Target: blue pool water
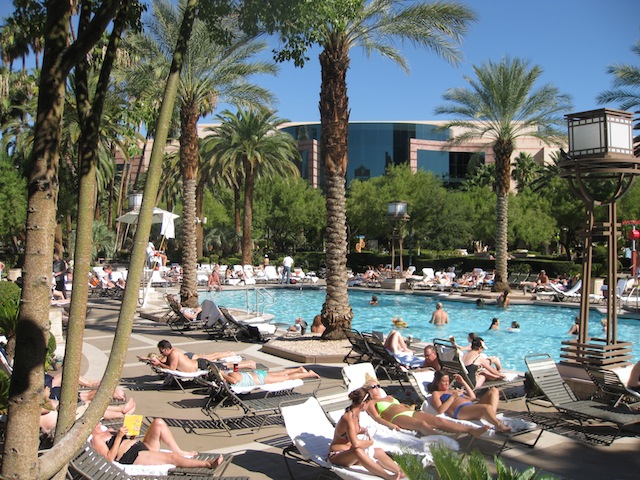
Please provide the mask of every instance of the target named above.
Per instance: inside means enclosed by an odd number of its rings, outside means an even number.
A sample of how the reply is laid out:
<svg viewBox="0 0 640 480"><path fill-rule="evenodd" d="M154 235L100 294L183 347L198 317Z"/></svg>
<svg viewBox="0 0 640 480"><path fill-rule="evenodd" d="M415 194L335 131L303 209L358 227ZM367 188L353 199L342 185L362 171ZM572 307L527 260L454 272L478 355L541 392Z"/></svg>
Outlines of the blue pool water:
<svg viewBox="0 0 640 480"><path fill-rule="evenodd" d="M376 293L379 300L379 306L370 306L371 293L351 291L349 297L354 313L353 328L363 331L379 330L388 333L393 326L392 318L400 316L409 326L401 330L404 336L411 335L424 341L431 341L435 338L447 338L453 334L460 345L467 345L467 334L474 331L482 337L489 348L487 353L499 356L507 369L525 370L523 356L533 353L549 353L558 361L562 341L574 337L567 334L578 312L577 308L556 306L550 307L534 305L512 305L506 310L499 310L494 306L488 306L478 309L474 304L426 296ZM275 322L292 325L297 317L302 317L310 325L315 315L320 313L326 294L324 290L309 290L273 289L268 291L275 297L275 304L265 310L275 315ZM618 339L634 342L633 349L634 363L640 359L640 349L637 344L640 339L640 320L619 318ZM218 305L247 309L246 292L241 290L201 294L201 300L212 298ZM438 301L442 302L451 322L444 326L433 326L429 321ZM590 317L590 335L601 338L604 332L600 324L601 315L592 310ZM487 331L493 317L499 317L501 324L500 331ZM513 333L505 331L513 320L520 324L521 332Z"/></svg>

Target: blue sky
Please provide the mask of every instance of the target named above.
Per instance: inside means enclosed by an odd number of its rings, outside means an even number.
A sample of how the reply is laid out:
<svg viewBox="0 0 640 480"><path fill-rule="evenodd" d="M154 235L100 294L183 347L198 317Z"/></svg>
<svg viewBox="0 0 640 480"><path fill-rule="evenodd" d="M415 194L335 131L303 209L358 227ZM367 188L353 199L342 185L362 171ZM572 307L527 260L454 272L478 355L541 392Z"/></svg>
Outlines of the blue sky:
<svg viewBox="0 0 640 480"><path fill-rule="evenodd" d="M443 103L442 94L449 88L466 86L464 75L473 77L473 65L479 65L489 60L498 61L505 56L523 58L544 69L540 83L550 83L573 97L574 111L582 111L600 107L595 100L598 94L612 86L612 76L606 73L607 66L616 63L640 65L640 56L631 53L631 46L640 39L640 3L636 0L539 0L526 2L519 0L465 0L466 4L476 12L479 20L471 28L461 47L464 57L462 64L455 68L431 52L402 47L402 51L409 60L412 74L408 75L393 63L376 55L367 58L359 48L351 51L351 65L347 77L352 121L399 120L436 120L446 118L434 116L434 108ZM292 63L281 64L279 76L272 78L259 78L259 82L274 92L278 99L278 116L294 121L319 121L318 107L320 83L319 50L313 50L304 68L295 68ZM11 0L0 0L0 17L12 11ZM614 109L618 105L605 105Z"/></svg>

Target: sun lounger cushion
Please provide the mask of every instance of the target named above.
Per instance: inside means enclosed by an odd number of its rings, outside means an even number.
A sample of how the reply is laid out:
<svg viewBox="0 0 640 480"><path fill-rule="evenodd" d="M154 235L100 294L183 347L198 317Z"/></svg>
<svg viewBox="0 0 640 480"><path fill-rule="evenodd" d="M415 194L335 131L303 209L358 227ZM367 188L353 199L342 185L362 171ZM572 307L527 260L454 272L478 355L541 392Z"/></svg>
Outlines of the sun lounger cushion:
<svg viewBox="0 0 640 480"><path fill-rule="evenodd" d="M137 465L129 464L125 465L114 461L113 464L122 470L128 475L133 476L164 476L168 475L169 470L177 467L171 464L153 465Z"/></svg>
<svg viewBox="0 0 640 480"><path fill-rule="evenodd" d="M276 392L288 390L304 385L303 379L293 379L291 380L286 380L281 382L256 386L249 386L245 387L230 385L232 391L237 394L244 394L249 393L258 389L267 392Z"/></svg>
<svg viewBox="0 0 640 480"><path fill-rule="evenodd" d="M184 372L176 370L167 369L161 368L157 368L158 372L166 374L183 379L194 379L208 374L208 371L203 370L199 370L195 372Z"/></svg>
<svg viewBox="0 0 640 480"><path fill-rule="evenodd" d="M342 370L342 376L348 391L350 392L363 386L366 382L367 375L375 379L376 375L375 370L372 364L367 362L344 366Z"/></svg>

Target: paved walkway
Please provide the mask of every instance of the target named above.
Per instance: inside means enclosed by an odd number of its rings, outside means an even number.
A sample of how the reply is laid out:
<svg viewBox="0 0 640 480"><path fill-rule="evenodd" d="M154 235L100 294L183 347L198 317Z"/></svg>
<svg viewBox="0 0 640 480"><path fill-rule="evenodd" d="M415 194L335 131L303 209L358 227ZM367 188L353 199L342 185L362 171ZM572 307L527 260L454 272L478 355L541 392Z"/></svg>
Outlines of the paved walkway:
<svg viewBox="0 0 640 480"><path fill-rule="evenodd" d="M136 356L158 351L155 344L162 339L168 339L176 346L184 350L202 353L224 350L232 350L269 367L279 369L295 363L260 352L260 345L208 340L207 335L199 331L190 331L183 334L172 331L165 325L136 316L127 357L122 374L122 385L137 402L137 413L150 417L163 417L169 421L179 444L185 449L207 452L236 453L233 462L227 471L227 475L247 475L253 479L286 479L288 476L281 452L288 442L283 425L266 426L258 432L240 430L232 438L221 429L197 428L191 431L186 427L187 421L197 420L211 424L211 419L201 411L207 398L198 390L163 389L161 378L154 374L149 367L137 361ZM501 456L508 464L522 469L530 465L562 478L583 479L634 479L638 477L640 437L622 437L609 447L586 445L546 431L535 448L517 447L506 450ZM87 323L82 374L90 378L100 378L105 368L110 350L116 323L119 303L111 300L91 300L92 308ZM306 367L316 370L322 377L321 388L341 385L341 364L319 364ZM296 479L315 479L322 470L290 461ZM498 451L495 444L488 441L477 441L473 444L490 458ZM509 410L525 410L523 402L517 401L502 405ZM224 415L237 416L243 413L234 408L227 408ZM151 300L151 308L160 308L162 304L159 296ZM310 392L318 383L308 383L304 388Z"/></svg>

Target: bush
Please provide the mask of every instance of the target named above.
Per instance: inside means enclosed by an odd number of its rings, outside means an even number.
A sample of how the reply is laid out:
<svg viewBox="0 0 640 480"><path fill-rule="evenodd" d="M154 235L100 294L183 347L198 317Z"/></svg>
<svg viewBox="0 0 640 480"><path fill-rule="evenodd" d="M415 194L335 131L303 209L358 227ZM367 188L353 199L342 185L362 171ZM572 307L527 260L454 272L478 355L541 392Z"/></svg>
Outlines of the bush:
<svg viewBox="0 0 640 480"><path fill-rule="evenodd" d="M6 303L4 302L14 303L20 301L21 294L21 290L19 286L12 282L7 281L5 282L0 282L0 303Z"/></svg>

